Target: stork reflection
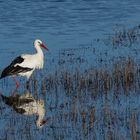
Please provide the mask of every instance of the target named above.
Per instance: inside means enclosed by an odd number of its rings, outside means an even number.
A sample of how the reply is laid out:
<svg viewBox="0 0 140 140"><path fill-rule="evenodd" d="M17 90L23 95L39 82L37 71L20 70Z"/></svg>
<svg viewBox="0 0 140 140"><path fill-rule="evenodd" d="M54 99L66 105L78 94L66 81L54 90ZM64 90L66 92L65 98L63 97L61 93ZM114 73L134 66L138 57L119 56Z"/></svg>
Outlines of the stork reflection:
<svg viewBox="0 0 140 140"><path fill-rule="evenodd" d="M44 118L45 116L45 107L44 100L41 99L37 100L35 99L31 93L27 92L27 93L21 95L17 94L16 95L7 97L7 96L1 94L1 97L4 103L13 108L13 110L20 114L25 115L36 115L36 120L35 122L37 127L40 128L47 122Z"/></svg>

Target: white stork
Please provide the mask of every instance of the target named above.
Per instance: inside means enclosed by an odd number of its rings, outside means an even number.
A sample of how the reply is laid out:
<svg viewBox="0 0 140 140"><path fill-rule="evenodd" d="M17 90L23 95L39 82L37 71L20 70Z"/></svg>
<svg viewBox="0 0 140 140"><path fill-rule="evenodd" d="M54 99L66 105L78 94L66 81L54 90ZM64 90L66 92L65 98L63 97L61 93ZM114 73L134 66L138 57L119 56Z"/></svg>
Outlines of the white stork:
<svg viewBox="0 0 140 140"><path fill-rule="evenodd" d="M40 128L48 121L46 120L44 120L45 112L45 107L44 100L40 99L41 100L35 100L33 96L31 95L33 94L27 93L26 94L11 96L8 97L1 94L2 95L0 95L4 103L13 108L13 110L22 115L35 115L37 116L36 121L36 123L35 121L37 127Z"/></svg>
<svg viewBox="0 0 140 140"><path fill-rule="evenodd" d="M37 39L38 40L35 40L34 44L36 51L36 53L34 54L23 54L20 56L19 56L12 61L12 63L3 70L1 75L0 78L1 79L7 76L12 76L16 84L16 88L20 87L19 86L19 82L15 79L15 76L23 76L27 77L27 79L28 81L30 77L35 69L42 69L44 64L44 56L43 52L41 48L43 48L47 50L48 52L48 48L43 44L41 40Z"/></svg>

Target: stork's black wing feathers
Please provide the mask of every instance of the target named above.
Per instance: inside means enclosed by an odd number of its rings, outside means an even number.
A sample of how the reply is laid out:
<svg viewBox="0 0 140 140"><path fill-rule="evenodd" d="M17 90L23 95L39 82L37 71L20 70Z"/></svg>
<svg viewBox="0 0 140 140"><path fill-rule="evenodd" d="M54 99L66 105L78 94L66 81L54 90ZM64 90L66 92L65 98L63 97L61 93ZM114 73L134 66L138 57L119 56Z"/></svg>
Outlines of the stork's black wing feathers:
<svg viewBox="0 0 140 140"><path fill-rule="evenodd" d="M19 56L13 60L10 65L10 66L14 66L15 64L19 64L23 62L24 60L25 59L20 56Z"/></svg>
<svg viewBox="0 0 140 140"><path fill-rule="evenodd" d="M1 75L0 79L6 77L6 76L17 75L20 73L23 73L33 70L32 68L23 67L16 65L18 66L9 66L4 69Z"/></svg>
<svg viewBox="0 0 140 140"><path fill-rule="evenodd" d="M0 79L6 77L6 76L17 75L22 72L23 73L33 70L32 68L24 67L22 67L16 64L21 64L24 60L25 59L20 56L17 57L17 58L12 61L12 63L3 70L1 75L0 78Z"/></svg>

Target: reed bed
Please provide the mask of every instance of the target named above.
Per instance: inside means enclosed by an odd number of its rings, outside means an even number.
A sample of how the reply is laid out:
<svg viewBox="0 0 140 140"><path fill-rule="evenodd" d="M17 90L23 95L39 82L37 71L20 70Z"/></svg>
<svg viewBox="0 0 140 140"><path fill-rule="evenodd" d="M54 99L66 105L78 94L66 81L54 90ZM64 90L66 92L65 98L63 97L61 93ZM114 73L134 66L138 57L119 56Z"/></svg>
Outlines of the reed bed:
<svg viewBox="0 0 140 140"><path fill-rule="evenodd" d="M133 44L133 46L139 43L140 41L140 25L137 26L129 29L127 29L123 26L117 25L114 30L114 33L110 35L109 35L108 39L103 40L105 41L105 44L109 45L109 44L114 47L131 47Z"/></svg>
<svg viewBox="0 0 140 140"><path fill-rule="evenodd" d="M138 64L131 58L126 58L112 63L109 67L103 68L96 68L92 67L81 70L79 66L72 70L64 67L59 67L54 71L46 74L46 71L42 74L34 74L30 82L30 90L35 98L41 98L45 100L46 108L46 118L49 118L47 124L41 129L37 129L34 123L35 117L30 117L19 115L14 112L8 107L1 102L0 107L0 125L4 124L0 130L0 139L4 139L13 140L17 139L24 140L22 139L31 140L65 140L69 139L76 140L133 140L140 140L140 113L139 109L140 103L139 104L140 94L139 95L140 87L140 68ZM4 80L1 86L11 90L11 85L8 84L8 81ZM26 90L24 86L19 91L15 91L19 94Z"/></svg>
<svg viewBox="0 0 140 140"><path fill-rule="evenodd" d="M87 92L92 95L98 95L111 93L109 92L112 91L116 93L121 90L120 94L125 93L123 94L127 94L129 90L134 89L139 92L139 79L140 73L139 69L131 58L129 58L122 61L115 62L112 67L111 69L98 69L92 68L85 70L81 72L80 69L76 68L73 72L66 70L60 70L62 69L57 70L54 74L47 75L47 77L42 80L42 90L47 90L47 92L48 92L54 89L57 91L60 87L69 94L72 93L78 93L82 94L83 92Z"/></svg>

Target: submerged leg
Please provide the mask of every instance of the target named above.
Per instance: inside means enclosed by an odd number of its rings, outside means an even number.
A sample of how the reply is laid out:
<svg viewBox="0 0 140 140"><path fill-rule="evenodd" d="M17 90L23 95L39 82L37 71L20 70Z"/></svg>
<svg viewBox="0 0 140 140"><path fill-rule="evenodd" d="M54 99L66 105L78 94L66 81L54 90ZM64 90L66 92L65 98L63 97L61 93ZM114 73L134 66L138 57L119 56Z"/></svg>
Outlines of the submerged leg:
<svg viewBox="0 0 140 140"><path fill-rule="evenodd" d="M26 89L29 90L29 85L30 81L28 79L26 82Z"/></svg>
<svg viewBox="0 0 140 140"><path fill-rule="evenodd" d="M13 81L14 80L16 85L16 89L18 89L20 85L18 81L17 81L15 77L13 77Z"/></svg>

